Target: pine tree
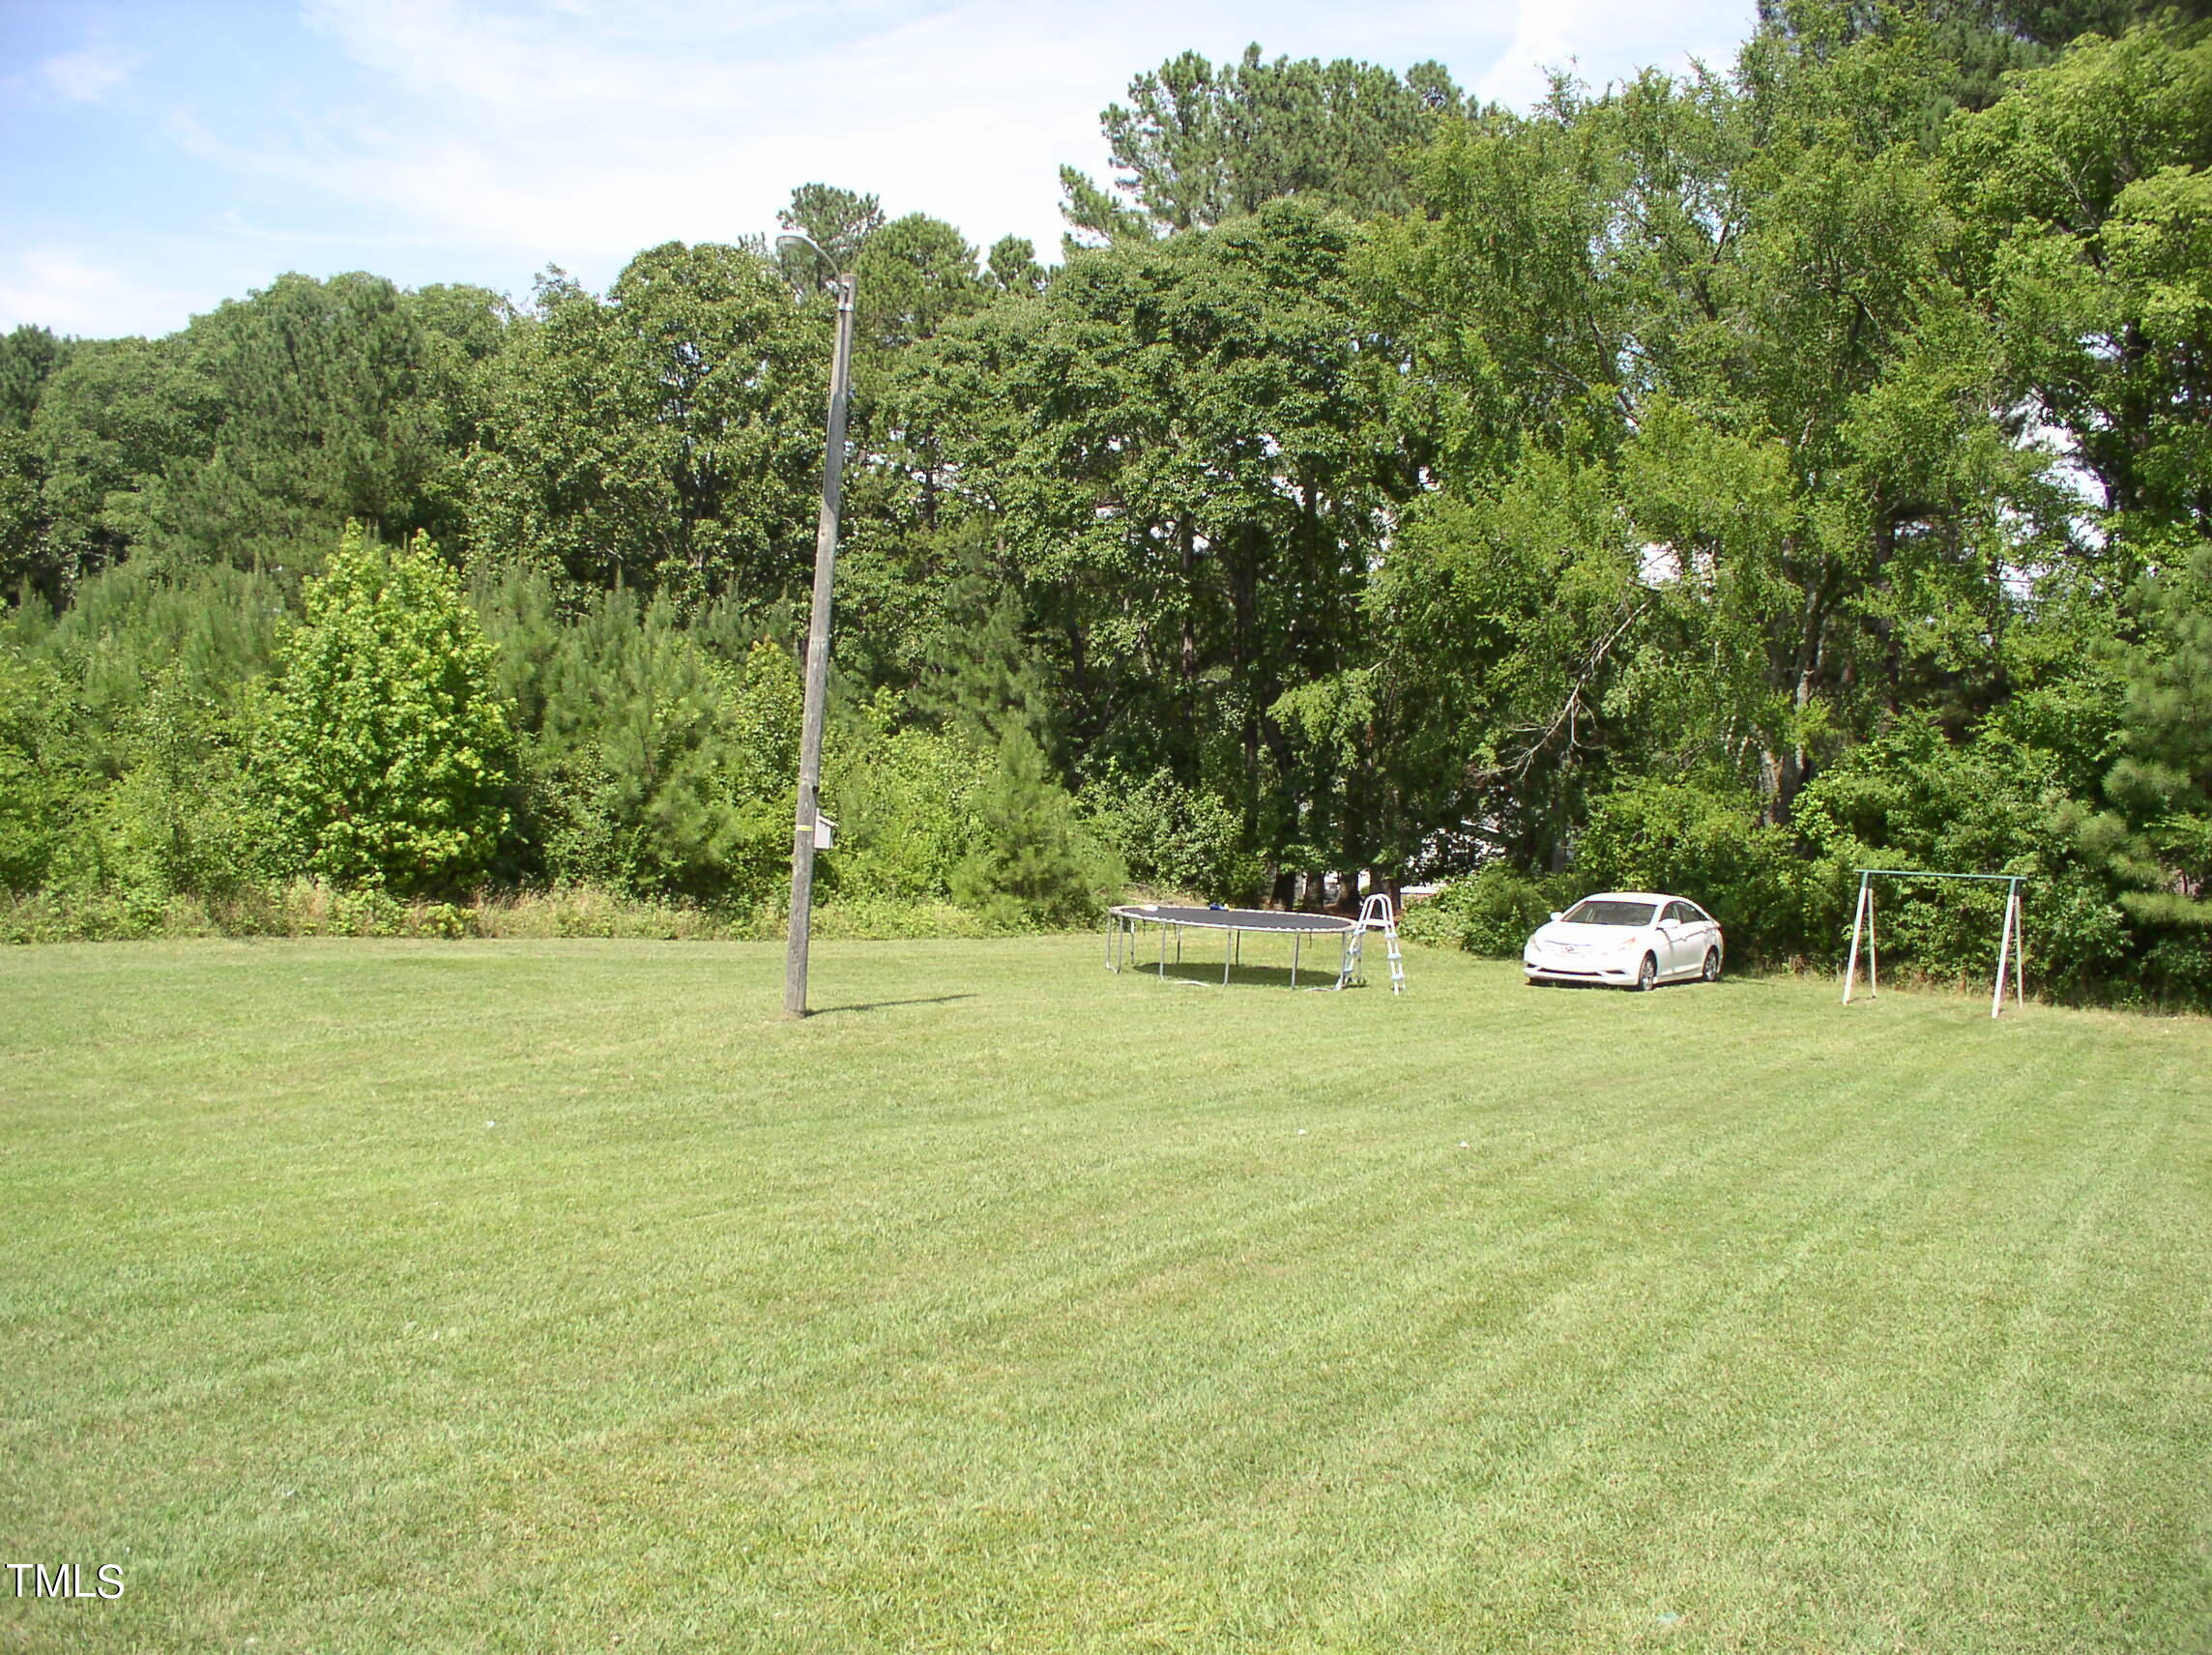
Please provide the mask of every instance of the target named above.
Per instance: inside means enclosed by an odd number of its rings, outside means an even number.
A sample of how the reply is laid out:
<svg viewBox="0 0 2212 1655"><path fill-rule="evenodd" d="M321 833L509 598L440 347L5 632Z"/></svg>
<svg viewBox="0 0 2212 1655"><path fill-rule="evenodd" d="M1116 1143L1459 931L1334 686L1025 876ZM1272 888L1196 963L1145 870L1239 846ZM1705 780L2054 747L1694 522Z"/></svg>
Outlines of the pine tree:
<svg viewBox="0 0 2212 1655"><path fill-rule="evenodd" d="M953 872L952 898L998 924L1062 923L1096 915L1109 876L1102 877L1100 849L1080 827L1071 798L1053 774L1043 749L1025 727L1013 723L998 746L997 768L977 799L978 833L968 856Z"/></svg>

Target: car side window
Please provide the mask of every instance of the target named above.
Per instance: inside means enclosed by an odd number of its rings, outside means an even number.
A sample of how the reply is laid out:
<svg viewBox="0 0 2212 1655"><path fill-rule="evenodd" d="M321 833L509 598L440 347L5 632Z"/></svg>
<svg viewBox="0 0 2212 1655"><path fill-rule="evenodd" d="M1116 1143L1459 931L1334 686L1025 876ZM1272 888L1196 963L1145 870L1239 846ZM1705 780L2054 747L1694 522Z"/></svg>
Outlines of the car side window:
<svg viewBox="0 0 2212 1655"><path fill-rule="evenodd" d="M1665 922L1673 924L1684 924L1693 922L1694 918L1686 904L1680 901L1675 901L1669 904L1664 915Z"/></svg>

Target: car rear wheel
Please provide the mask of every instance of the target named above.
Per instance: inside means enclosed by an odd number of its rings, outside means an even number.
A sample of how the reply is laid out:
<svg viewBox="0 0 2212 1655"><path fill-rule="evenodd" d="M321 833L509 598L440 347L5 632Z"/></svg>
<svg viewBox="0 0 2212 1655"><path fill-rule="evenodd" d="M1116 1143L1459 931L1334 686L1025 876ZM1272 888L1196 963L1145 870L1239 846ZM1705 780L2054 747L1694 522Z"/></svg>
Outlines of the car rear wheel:
<svg viewBox="0 0 2212 1655"><path fill-rule="evenodd" d="M1655 956L1647 953L1641 962L1635 982L1636 992L1649 992L1654 988L1657 977L1657 966Z"/></svg>
<svg viewBox="0 0 2212 1655"><path fill-rule="evenodd" d="M1721 956L1717 949L1708 948L1704 957L1702 973L1703 980L1708 983L1717 982L1721 974Z"/></svg>

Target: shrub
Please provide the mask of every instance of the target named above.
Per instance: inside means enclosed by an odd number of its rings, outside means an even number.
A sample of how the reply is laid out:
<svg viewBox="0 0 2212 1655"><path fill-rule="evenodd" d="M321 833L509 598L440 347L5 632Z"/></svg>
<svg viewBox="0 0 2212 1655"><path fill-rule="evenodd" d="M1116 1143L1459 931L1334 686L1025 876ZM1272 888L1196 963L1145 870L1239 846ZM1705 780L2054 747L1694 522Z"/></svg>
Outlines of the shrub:
<svg viewBox="0 0 2212 1655"><path fill-rule="evenodd" d="M464 887L482 875L508 823L505 800L511 748L509 721L494 685L494 651L455 580L422 536L396 552L374 544L351 525L325 572L306 592L306 619L282 646L280 676L255 775L273 812L278 842L299 869L345 885L364 885L405 895Z"/></svg>
<svg viewBox="0 0 2212 1655"><path fill-rule="evenodd" d="M1818 861L1805 880L1808 924L1826 958L1840 959L1848 935L1859 865L2025 875L2025 947L2035 981L2062 995L2080 995L2136 972L2135 944L2109 870L2081 842L2076 825L2081 811L2060 787L2057 757L1989 731L1969 743L1954 744L1930 719L1914 716L1848 754L1810 785L1796 801L1796 823ZM2000 886L1886 883L1877 896L1884 959L1944 979L1974 980L1993 973L2004 897ZM2189 992L2187 983L2168 980L2168 992Z"/></svg>
<svg viewBox="0 0 2212 1655"><path fill-rule="evenodd" d="M1645 778L1629 782L1599 800L1575 845L1572 872L1575 894L1606 888L1653 890L1685 896L1704 907L1723 926L1732 959L1775 961L1802 954L1807 946L1804 865L1789 828L1761 823L1758 801L1748 793L1713 790L1689 782Z"/></svg>
<svg viewBox="0 0 2212 1655"><path fill-rule="evenodd" d="M838 824L838 846L821 864L831 873L836 901L861 904L942 903L949 898L955 874L978 835L979 796L996 771L992 759L953 737L917 728L892 729L888 706L870 709L833 729L826 757L825 800Z"/></svg>
<svg viewBox="0 0 2212 1655"><path fill-rule="evenodd" d="M151 684L144 707L128 720L124 748L129 766L105 797L105 827L112 839L115 876L143 901L159 904L180 894L224 897L265 872L268 825L246 793L243 764L244 721L229 717L216 700L196 688L179 663L172 663Z"/></svg>
<svg viewBox="0 0 2212 1655"><path fill-rule="evenodd" d="M976 836L952 877L952 898L998 926L1055 925L1095 917L1126 876L1116 856L1079 822L1072 798L1051 774L1043 750L1025 729L1010 727L1000 746L997 768L976 798Z"/></svg>
<svg viewBox="0 0 2212 1655"><path fill-rule="evenodd" d="M1244 850L1241 820L1234 809L1212 793L1181 786L1164 768L1139 782L1114 770L1083 791L1084 814L1098 834L1121 857L1130 878L1143 885L1230 903L1251 897L1264 876L1264 863Z"/></svg>
<svg viewBox="0 0 2212 1655"><path fill-rule="evenodd" d="M1406 908L1400 931L1412 941L1460 947L1487 958L1518 958L1529 934L1547 918L1551 904L1539 884L1504 863L1491 863L1472 875L1448 884L1434 899Z"/></svg>
<svg viewBox="0 0 2212 1655"><path fill-rule="evenodd" d="M80 794L86 790L67 692L59 675L44 663L28 659L14 649L0 645L0 888L26 892L46 882L62 857Z"/></svg>
<svg viewBox="0 0 2212 1655"><path fill-rule="evenodd" d="M482 597L504 652L502 667L523 718L523 785L515 872L559 886L598 884L643 898L726 905L767 900L789 863L796 783L800 690L797 667L782 649L760 643L736 665L719 658L684 628L666 598L642 607L629 592L607 593L575 624L557 623L543 583L524 578Z"/></svg>

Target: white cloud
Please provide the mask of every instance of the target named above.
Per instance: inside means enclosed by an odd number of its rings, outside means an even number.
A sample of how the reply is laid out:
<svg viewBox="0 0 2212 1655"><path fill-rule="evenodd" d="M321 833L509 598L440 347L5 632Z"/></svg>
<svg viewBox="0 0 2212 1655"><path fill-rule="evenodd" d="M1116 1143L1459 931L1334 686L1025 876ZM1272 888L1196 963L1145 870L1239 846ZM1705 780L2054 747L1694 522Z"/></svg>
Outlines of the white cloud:
<svg viewBox="0 0 2212 1655"><path fill-rule="evenodd" d="M1520 0L1514 39L1499 61L1476 84L1474 91L1483 100L1524 109L1548 94L1551 72L1576 69L1576 44L1584 37L1580 26L1584 8L1574 0Z"/></svg>
<svg viewBox="0 0 2212 1655"><path fill-rule="evenodd" d="M1270 55L1355 57L1400 69L1435 57L1471 89L1525 103L1543 91L1540 68L1573 62L1598 84L1649 61L1679 69L1691 43L1727 49L1752 27L1752 0L1699 0L1668 10L1615 0L1374 0L1358 12L1332 0L1123 0L1114 8L1010 0L296 0L309 35L269 36L268 68L236 84L201 79L156 48L131 91L168 112L149 136L180 162L161 204L165 255L146 245L126 202L91 190L71 199L113 204L0 236L0 280L11 305L51 304L43 319L100 332L152 325L138 298L179 281L181 269L247 271L247 285L267 281L272 244L293 242L305 266L366 264L407 280L470 279L517 291L548 261L602 286L639 247L769 230L793 187L811 179L877 192L892 215L919 210L949 219L979 247L1010 231L1058 256L1060 164L1103 178L1110 166L1097 117L1136 73L1187 47L1226 60L1256 39ZM70 97L110 97L133 66L97 41L41 72ZM104 279L129 282L117 249L144 245L144 277L102 318L87 308L102 277L80 255L116 259ZM78 275L62 280L52 247L76 248ZM56 154L66 177L75 139Z"/></svg>
<svg viewBox="0 0 2212 1655"><path fill-rule="evenodd" d="M1512 42L1479 89L1523 103L1542 94L1541 68L1576 59L1593 79L1628 71L1615 47L1668 26L1622 0L1378 7L1352 23L1340 7L1301 0L1261 11L1237 0L1137 0L1117 9L1037 7L1033 0L949 0L924 7L880 0L744 10L675 0L617 6L586 0L527 15L447 0L313 0L308 17L359 63L388 77L417 103L413 119L395 120L390 104L331 124L309 142L235 160L380 210L422 217L452 233L565 261L615 259L663 239L723 237L768 226L792 187L812 178L878 191L891 212L924 210L951 219L980 245L1009 230L1029 236L1049 258L1058 247L1058 165L1106 171L1096 114L1136 72L1187 45L1226 58L1257 34L1270 52L1357 55L1398 66L1440 55L1465 74ZM1672 15L1709 29L1733 7ZM1654 58L1682 59L1680 44L1652 42Z"/></svg>
<svg viewBox="0 0 2212 1655"><path fill-rule="evenodd" d="M392 77L427 118L395 122L389 107L339 118L288 150L228 144L231 164L329 189L360 204L424 217L455 233L554 256L619 256L668 237L701 238L769 228L792 187L814 178L878 191L891 211L926 210L950 218L978 241L1018 229L1051 248L1057 238L1057 165L1063 159L1097 164L1096 112L1127 74L1115 42L1125 19L1085 12L1046 20L1014 0L969 0L917 15L854 4L828 14L842 38L822 42L823 13L749 14L743 32L667 4L616 23L585 7L565 18L491 16L445 0L407 0L400 6L320 0L311 16L358 61Z"/></svg>
<svg viewBox="0 0 2212 1655"><path fill-rule="evenodd" d="M1548 95L1553 72L1563 72L1597 88L1625 79L1642 68L1656 67L1677 74L1687 73L1694 60L1724 71L1756 24L1756 7L1707 3L1669 7L1619 0L1519 0L1512 43L1473 87L1479 98L1525 109Z"/></svg>
<svg viewBox="0 0 2212 1655"><path fill-rule="evenodd" d="M210 309L222 293L192 293L172 285L147 282L109 266L98 264L64 247L41 246L0 259L0 330L25 324L44 326L59 334L94 336L168 333L194 311Z"/></svg>
<svg viewBox="0 0 2212 1655"><path fill-rule="evenodd" d="M37 68L40 77L51 91L72 102L98 102L129 78L141 60L89 45L86 49L44 59Z"/></svg>

